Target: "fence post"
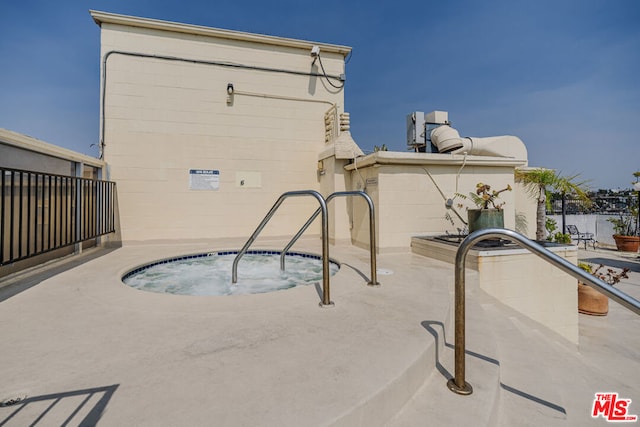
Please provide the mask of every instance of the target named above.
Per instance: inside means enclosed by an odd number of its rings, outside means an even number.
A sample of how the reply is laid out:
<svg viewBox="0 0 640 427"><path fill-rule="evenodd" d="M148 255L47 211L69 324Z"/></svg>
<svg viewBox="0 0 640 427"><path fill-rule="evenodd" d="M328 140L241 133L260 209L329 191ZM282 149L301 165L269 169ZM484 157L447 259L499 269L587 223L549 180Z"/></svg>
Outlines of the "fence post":
<svg viewBox="0 0 640 427"><path fill-rule="evenodd" d="M74 252L78 254L82 254L82 250L84 219L83 211L84 205L84 194L83 171L84 167L83 162L75 162L76 191L76 207L75 211L76 221L76 238L78 241L74 245Z"/></svg>

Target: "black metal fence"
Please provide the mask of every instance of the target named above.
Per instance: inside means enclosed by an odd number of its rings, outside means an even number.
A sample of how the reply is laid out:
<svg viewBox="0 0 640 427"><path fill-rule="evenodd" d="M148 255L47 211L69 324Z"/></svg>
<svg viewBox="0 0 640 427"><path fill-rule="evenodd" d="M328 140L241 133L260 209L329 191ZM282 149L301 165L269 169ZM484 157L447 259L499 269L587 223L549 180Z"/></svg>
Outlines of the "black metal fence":
<svg viewBox="0 0 640 427"><path fill-rule="evenodd" d="M114 182L7 168L0 168L0 266L15 262L101 236L115 231L115 186Z"/></svg>
<svg viewBox="0 0 640 427"><path fill-rule="evenodd" d="M592 198L590 202L587 202L571 195L567 195L563 198L561 194L553 193L547 205L546 213L550 215L558 214L562 214L563 210L567 214L587 214L596 213L598 210L598 205Z"/></svg>

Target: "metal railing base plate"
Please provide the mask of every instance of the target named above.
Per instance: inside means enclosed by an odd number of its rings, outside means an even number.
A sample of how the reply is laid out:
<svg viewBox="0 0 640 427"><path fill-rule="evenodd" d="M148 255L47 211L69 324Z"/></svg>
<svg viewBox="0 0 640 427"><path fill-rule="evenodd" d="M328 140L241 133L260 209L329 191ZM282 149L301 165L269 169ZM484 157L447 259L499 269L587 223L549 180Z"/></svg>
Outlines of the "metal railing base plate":
<svg viewBox="0 0 640 427"><path fill-rule="evenodd" d="M471 385L469 383L465 382L463 387L462 388L458 386L455 382L455 378L452 378L448 380L447 385L450 390L455 393L461 395L469 395L473 393L473 389Z"/></svg>
<svg viewBox="0 0 640 427"><path fill-rule="evenodd" d="M325 304L321 301L320 303L319 301L319 307L322 308L333 308L335 305L333 301L330 301L329 304Z"/></svg>

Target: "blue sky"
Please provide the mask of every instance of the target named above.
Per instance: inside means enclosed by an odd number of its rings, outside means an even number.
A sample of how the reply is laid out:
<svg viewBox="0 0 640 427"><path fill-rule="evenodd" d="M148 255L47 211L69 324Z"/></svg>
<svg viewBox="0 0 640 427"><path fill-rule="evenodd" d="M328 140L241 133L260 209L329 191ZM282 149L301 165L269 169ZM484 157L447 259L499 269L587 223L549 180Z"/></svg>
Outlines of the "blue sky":
<svg viewBox="0 0 640 427"><path fill-rule="evenodd" d="M351 113L352 135L365 152L385 143L391 150L406 151L405 116L413 111L445 110L462 136L516 135L526 143L530 165L549 167L590 180L593 188L629 188L633 172L640 169L640 0L524 1L520 0L458 1L351 2L328 0L322 2L286 1L273 2L257 1L74 0L59 2L23 0L19 2L3 1L0 5L0 94L0 126L94 156L99 126L99 29L87 12L92 9L116 13L351 46L354 52L346 68L345 109Z"/></svg>

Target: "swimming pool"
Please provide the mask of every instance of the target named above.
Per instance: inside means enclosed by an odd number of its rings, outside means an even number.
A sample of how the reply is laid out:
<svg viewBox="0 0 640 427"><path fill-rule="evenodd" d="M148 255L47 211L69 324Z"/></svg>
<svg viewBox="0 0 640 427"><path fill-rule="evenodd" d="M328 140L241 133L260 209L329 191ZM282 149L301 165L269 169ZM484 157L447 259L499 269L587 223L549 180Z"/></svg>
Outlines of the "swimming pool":
<svg viewBox="0 0 640 427"><path fill-rule="evenodd" d="M316 283L322 280L322 258L318 255L296 252L288 252L286 256L286 270L280 270L280 251L254 250L246 253L240 261L238 268L238 283L232 284L232 265L238 251L221 251L188 255L161 260L135 268L124 275L121 281L133 288L150 292L184 295L212 296L254 294L277 291ZM338 262L330 260L330 275L334 275L340 268Z"/></svg>

